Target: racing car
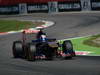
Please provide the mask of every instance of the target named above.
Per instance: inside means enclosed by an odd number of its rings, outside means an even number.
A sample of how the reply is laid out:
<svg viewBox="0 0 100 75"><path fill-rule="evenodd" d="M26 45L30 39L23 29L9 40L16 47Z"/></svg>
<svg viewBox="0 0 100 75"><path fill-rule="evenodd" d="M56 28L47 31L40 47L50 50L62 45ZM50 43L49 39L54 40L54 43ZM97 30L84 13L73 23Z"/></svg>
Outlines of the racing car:
<svg viewBox="0 0 100 75"><path fill-rule="evenodd" d="M22 40L18 41L14 41L13 43L12 50L14 59L15 58L23 58L29 61L34 61L40 59L51 60L56 57L65 58L65 59L67 58L71 58L75 56L75 51L73 49L73 45L71 41L70 40L58 41L54 38L49 38L45 35L47 34L41 33L40 35L41 29L38 35L37 33L38 37L36 39L32 40L29 42L26 41L26 32L24 31L22 32L23 38L22 36Z"/></svg>

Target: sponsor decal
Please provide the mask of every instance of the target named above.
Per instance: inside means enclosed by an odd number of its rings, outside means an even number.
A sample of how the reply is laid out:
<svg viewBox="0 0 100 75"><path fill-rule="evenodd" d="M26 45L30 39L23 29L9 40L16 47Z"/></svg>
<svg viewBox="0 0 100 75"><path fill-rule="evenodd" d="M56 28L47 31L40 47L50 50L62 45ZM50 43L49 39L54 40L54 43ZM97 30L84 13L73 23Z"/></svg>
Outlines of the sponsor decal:
<svg viewBox="0 0 100 75"><path fill-rule="evenodd" d="M33 5L35 4L31 5L28 5L28 11L32 11L36 10L34 11L39 10L48 10L48 6L45 4L37 5L39 4L35 5L37 4Z"/></svg>
<svg viewBox="0 0 100 75"><path fill-rule="evenodd" d="M19 10L18 11L18 6L11 6L7 7L9 6L2 7L4 6L0 7L0 11L1 13L6 12L18 12Z"/></svg>
<svg viewBox="0 0 100 75"><path fill-rule="evenodd" d="M67 3L65 4L61 4L57 5L59 6L59 9L73 9L80 8L80 4L78 3L68 3L70 4Z"/></svg>
<svg viewBox="0 0 100 75"><path fill-rule="evenodd" d="M100 7L100 2L92 2L92 7L96 8L99 7Z"/></svg>

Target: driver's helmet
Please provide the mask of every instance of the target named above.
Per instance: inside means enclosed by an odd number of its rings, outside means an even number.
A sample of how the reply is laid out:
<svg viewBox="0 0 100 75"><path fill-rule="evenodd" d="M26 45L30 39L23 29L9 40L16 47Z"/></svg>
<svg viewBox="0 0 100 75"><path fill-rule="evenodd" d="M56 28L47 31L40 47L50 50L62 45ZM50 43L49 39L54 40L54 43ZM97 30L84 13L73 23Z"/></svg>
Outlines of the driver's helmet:
<svg viewBox="0 0 100 75"><path fill-rule="evenodd" d="M47 38L46 35L41 35L41 37L40 38L42 42L46 42Z"/></svg>

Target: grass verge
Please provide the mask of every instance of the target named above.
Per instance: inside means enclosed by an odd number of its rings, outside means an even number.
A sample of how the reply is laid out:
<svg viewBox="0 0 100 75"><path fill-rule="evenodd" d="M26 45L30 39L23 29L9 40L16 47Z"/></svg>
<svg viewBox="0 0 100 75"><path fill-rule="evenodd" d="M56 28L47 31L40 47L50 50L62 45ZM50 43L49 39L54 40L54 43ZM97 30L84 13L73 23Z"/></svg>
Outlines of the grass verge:
<svg viewBox="0 0 100 75"><path fill-rule="evenodd" d="M37 22L25 21L11 20L0 20L0 32L14 31L23 29L32 28L33 28L39 25L43 25L45 23L41 22Z"/></svg>
<svg viewBox="0 0 100 75"><path fill-rule="evenodd" d="M92 36L88 39L83 42L83 44L90 45L88 46L100 47L100 35L94 35L96 36Z"/></svg>
<svg viewBox="0 0 100 75"><path fill-rule="evenodd" d="M97 46L96 43L93 43L93 42L91 43L91 41L97 38L100 37L100 35L96 35L97 36L83 37L83 38L78 38L78 39L71 39L72 42L74 47L74 50L76 50L76 51L88 51L91 52L90 55L100 55L100 47ZM95 45L94 45L95 44Z"/></svg>

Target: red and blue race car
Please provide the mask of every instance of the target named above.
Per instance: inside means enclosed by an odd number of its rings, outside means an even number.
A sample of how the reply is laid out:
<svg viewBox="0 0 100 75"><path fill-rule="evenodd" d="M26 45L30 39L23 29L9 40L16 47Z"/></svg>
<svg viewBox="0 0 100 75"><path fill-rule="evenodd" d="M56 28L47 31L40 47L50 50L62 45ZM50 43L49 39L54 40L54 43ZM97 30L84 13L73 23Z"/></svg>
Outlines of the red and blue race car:
<svg viewBox="0 0 100 75"><path fill-rule="evenodd" d="M73 45L71 41L69 40L62 41L58 41L54 38L47 38L45 33L40 30L41 31L37 34L36 38L37 37L35 40L31 40L31 42L26 42L26 37L25 37L26 35L25 31L22 33L23 37L22 36L22 40L18 41L14 41L13 43L12 50L14 58L22 58L26 59L30 61L34 61L38 59L42 59L51 60L55 57L66 58L64 59L68 58L71 58L75 56L75 51L73 49Z"/></svg>

